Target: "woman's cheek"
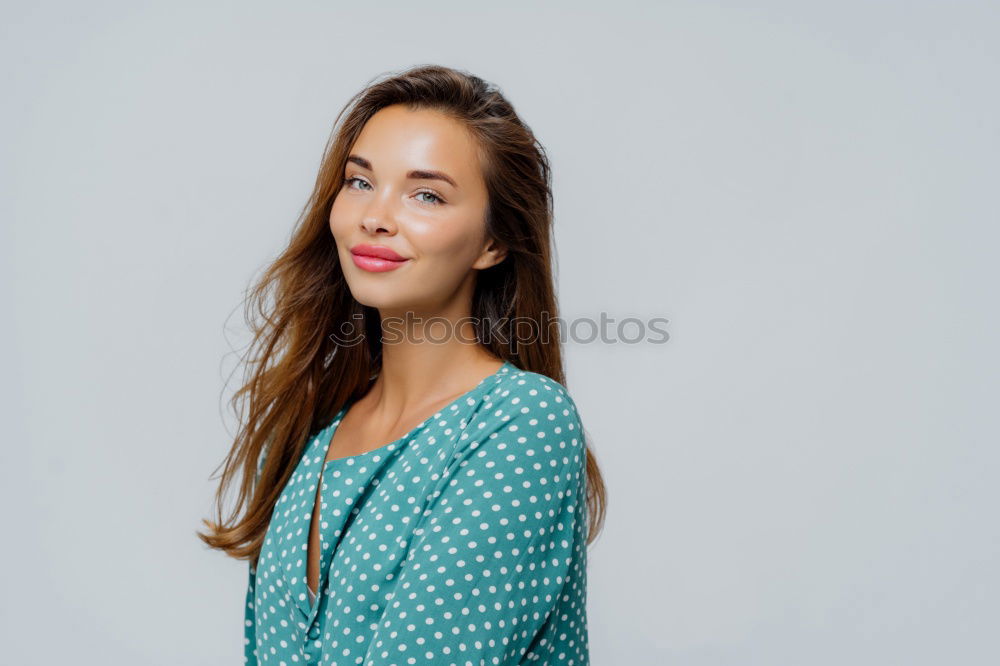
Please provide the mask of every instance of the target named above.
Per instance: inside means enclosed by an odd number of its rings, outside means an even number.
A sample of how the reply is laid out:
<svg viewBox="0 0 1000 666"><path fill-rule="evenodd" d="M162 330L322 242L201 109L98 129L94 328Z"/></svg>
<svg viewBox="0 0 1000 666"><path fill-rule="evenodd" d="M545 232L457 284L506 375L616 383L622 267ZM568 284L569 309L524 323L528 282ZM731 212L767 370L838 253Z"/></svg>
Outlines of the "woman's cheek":
<svg viewBox="0 0 1000 666"><path fill-rule="evenodd" d="M470 246L474 243L467 225L463 225L459 221L439 219L433 222L422 221L410 225L409 232L414 247L422 255L449 256L458 261L465 257Z"/></svg>

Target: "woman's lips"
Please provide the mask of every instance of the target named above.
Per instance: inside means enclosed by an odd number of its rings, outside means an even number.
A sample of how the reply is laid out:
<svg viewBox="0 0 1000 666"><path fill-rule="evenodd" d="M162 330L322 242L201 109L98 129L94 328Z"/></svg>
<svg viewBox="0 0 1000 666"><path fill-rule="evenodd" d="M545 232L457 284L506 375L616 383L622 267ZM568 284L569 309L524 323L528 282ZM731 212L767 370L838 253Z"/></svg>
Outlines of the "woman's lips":
<svg viewBox="0 0 1000 666"><path fill-rule="evenodd" d="M355 265L365 270L372 272L381 272L394 270L406 263L410 259L405 259L398 261L386 259L360 254L351 253L352 258Z"/></svg>

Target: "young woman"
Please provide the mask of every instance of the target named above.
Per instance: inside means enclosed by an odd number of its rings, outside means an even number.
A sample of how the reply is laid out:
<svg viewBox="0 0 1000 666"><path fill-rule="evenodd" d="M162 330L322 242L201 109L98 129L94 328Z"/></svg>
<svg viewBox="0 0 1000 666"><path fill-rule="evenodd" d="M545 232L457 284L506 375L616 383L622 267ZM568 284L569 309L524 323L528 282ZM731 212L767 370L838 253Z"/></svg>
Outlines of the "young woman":
<svg viewBox="0 0 1000 666"><path fill-rule="evenodd" d="M245 657L247 664L547 664L588 665L587 550L604 521L604 484L585 440L581 417L564 384L552 271L550 170L544 151L501 93L477 77L441 66L423 66L374 82L354 97L338 118L311 198L288 246L251 292L251 304L265 317L256 325L251 377L232 400L248 400L247 416L226 459L217 496L217 518L200 537L211 546L250 562L245 611ZM227 520L222 517L222 497L239 472L238 504Z"/></svg>

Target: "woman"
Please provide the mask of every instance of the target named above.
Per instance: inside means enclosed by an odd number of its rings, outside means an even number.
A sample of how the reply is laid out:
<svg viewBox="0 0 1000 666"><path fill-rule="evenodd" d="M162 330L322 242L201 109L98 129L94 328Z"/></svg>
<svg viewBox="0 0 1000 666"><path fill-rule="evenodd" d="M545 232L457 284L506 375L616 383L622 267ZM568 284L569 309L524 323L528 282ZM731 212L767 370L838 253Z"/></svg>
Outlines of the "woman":
<svg viewBox="0 0 1000 666"><path fill-rule="evenodd" d="M201 537L208 545L250 561L245 613L245 659L249 664L449 664L589 664L586 600L587 549L603 523L604 488L598 467L586 448L582 420L564 385L551 266L551 196L549 167L543 150L500 92L477 77L440 66L422 66L374 83L351 99L325 153L313 195L288 246L250 295L264 322L255 326L253 374L232 400L248 399L248 414L226 459L217 496L217 519ZM240 472L238 505L227 521L222 518L222 496Z"/></svg>

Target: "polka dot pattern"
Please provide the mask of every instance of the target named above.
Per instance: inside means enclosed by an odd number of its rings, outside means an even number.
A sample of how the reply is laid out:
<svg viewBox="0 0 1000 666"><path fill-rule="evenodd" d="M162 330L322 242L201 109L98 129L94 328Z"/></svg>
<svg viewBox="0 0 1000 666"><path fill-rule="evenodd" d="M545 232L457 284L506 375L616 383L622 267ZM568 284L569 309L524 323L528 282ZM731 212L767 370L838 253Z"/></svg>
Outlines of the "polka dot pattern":
<svg viewBox="0 0 1000 666"><path fill-rule="evenodd" d="M507 361L497 372L396 441L363 454L325 462L329 443L348 406L342 408L327 427L313 436L275 506L257 565L250 565L245 618L245 663L289 666L305 664L373 666L542 664L588 666L585 443L575 404L562 385L541 374L523 371ZM320 506L320 592L314 596L306 581L307 545L318 486Z"/></svg>

